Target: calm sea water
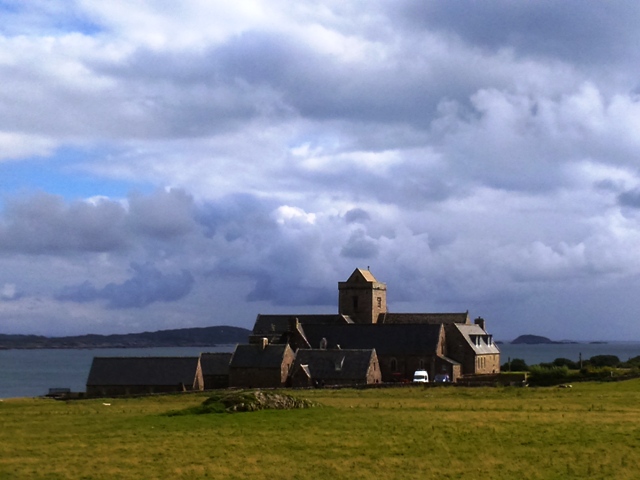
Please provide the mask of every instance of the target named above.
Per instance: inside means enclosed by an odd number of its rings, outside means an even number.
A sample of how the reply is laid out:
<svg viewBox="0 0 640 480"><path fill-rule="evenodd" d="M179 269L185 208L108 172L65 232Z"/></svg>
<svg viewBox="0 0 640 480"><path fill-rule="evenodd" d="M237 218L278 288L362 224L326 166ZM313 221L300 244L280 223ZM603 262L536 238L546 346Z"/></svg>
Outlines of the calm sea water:
<svg viewBox="0 0 640 480"><path fill-rule="evenodd" d="M191 347L128 349L55 349L17 350L0 350L0 398L23 397L32 397L46 394L50 388L69 388L73 391L80 392L84 391L91 364L94 356L108 357L129 356L145 357L152 356L178 356L182 357L197 356L203 352L226 352L233 351L235 345L225 345L216 347Z"/></svg>
<svg viewBox="0 0 640 480"><path fill-rule="evenodd" d="M84 391L93 356L197 356L204 351L215 352L228 352L234 349L233 344L213 348L190 347L131 349L98 349L68 350L64 349L46 350L0 350L0 398L23 397L33 397L46 394L51 387L69 388L73 391ZM503 344L499 345L501 352L501 362L505 363L508 359L522 358L530 365L546 362L562 357L577 361L581 353L584 360L596 355L608 354L618 356L622 361L640 355L640 342L613 342L605 344L562 344L540 345L519 345Z"/></svg>
<svg viewBox="0 0 640 480"><path fill-rule="evenodd" d="M587 343L569 344L554 344L522 345L502 344L498 345L501 352L501 364L507 362L508 358L512 359L517 358L523 359L529 365L538 364L544 362L550 362L557 358L567 358L574 361L578 361L581 354L584 361L595 355L617 355L621 361L625 361L636 356L640 356L640 342L610 342L605 344L591 344Z"/></svg>

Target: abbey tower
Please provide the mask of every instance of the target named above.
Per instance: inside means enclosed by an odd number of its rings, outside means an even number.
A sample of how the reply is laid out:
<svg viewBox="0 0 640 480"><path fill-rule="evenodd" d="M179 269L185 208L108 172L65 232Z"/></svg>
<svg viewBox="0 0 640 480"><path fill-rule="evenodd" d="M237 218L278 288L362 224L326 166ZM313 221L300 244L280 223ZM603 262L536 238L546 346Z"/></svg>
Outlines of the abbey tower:
<svg viewBox="0 0 640 480"><path fill-rule="evenodd" d="M370 271L361 269L356 269L346 282L339 282L338 286L339 292L339 314L348 316L356 323L363 324L370 323L376 323L380 314L387 312L386 293L386 284L377 281Z"/></svg>

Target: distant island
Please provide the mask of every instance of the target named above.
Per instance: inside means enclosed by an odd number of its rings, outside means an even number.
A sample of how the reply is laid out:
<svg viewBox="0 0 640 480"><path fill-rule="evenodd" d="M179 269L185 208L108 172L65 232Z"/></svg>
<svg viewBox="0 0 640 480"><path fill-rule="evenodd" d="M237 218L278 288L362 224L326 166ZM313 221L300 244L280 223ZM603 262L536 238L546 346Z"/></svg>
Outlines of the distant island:
<svg viewBox="0 0 640 480"><path fill-rule="evenodd" d="M546 337L535 335L527 334L525 335L521 335L509 343L514 344L527 344L531 345L538 344L575 344L579 342L566 340L560 341L554 341Z"/></svg>
<svg viewBox="0 0 640 480"><path fill-rule="evenodd" d="M24 335L0 334L0 349L74 349L97 348L139 348L162 347L209 347L224 344L246 343L250 330L238 327L228 326L214 326L212 327L189 328L127 334L100 335L94 334L60 337L50 337L34 335Z"/></svg>

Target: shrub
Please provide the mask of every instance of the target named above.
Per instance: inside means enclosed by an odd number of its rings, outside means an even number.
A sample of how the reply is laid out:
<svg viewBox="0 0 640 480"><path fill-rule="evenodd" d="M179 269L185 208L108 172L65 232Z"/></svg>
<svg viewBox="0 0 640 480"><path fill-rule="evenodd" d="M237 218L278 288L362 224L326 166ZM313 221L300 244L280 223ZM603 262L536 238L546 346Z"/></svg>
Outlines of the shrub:
<svg viewBox="0 0 640 480"><path fill-rule="evenodd" d="M621 363L618 357L614 355L597 355L589 358L589 364L595 367L617 367Z"/></svg>
<svg viewBox="0 0 640 480"><path fill-rule="evenodd" d="M560 366L544 367L540 365L534 365L529 368L529 384L537 386L546 386L559 384L570 380L571 379L569 370L567 366Z"/></svg>
<svg viewBox="0 0 640 480"><path fill-rule="evenodd" d="M640 356L636 356L636 357L631 358L625 362L623 362L620 366L627 368L636 368L640 367Z"/></svg>
<svg viewBox="0 0 640 480"><path fill-rule="evenodd" d="M569 369L574 370L580 369L578 363L569 359L565 358L556 358L552 363L553 366L557 366L560 367L565 366Z"/></svg>
<svg viewBox="0 0 640 480"><path fill-rule="evenodd" d="M511 371L520 372L529 370L529 368L524 360L518 358L514 358L502 365L501 368L502 371Z"/></svg>

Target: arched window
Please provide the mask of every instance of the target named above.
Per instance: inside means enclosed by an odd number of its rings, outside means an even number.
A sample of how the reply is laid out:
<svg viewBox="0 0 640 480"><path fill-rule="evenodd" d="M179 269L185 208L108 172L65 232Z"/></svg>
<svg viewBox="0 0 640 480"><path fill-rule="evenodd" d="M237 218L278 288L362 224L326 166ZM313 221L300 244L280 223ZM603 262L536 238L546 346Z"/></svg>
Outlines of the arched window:
<svg viewBox="0 0 640 480"><path fill-rule="evenodd" d="M424 370L425 368L425 363L424 359L420 359L419 362L419 368L420 370Z"/></svg>
<svg viewBox="0 0 640 480"><path fill-rule="evenodd" d="M390 367L392 372L396 372L398 368L397 361L395 358L391 358L390 363Z"/></svg>

